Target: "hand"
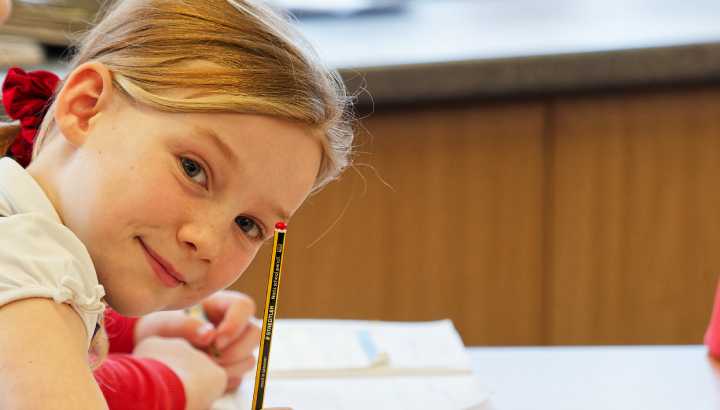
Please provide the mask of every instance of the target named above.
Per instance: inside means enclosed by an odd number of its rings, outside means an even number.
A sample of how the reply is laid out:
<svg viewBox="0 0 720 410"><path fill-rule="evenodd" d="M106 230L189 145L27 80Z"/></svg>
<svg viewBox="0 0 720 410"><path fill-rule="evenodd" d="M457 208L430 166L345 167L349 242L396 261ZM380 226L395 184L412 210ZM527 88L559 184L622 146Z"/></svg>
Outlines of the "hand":
<svg viewBox="0 0 720 410"><path fill-rule="evenodd" d="M226 389L227 379L226 372L205 354L192 346L186 340L175 338L148 337L137 344L133 352L134 356L156 359L168 366L181 379L185 392L187 410L206 410L211 408L213 402L221 397Z"/></svg>
<svg viewBox="0 0 720 410"><path fill-rule="evenodd" d="M256 365L253 352L259 343L260 327L251 321L255 311L255 305L251 298L239 292L227 290L218 292L205 299L202 304L210 323L193 318L180 311L154 312L143 317L136 323L135 336L136 344L145 338L152 336L184 338L197 348L210 352L212 346L219 354L212 359L226 371L228 377L227 392L234 391L242 381L242 375Z"/></svg>

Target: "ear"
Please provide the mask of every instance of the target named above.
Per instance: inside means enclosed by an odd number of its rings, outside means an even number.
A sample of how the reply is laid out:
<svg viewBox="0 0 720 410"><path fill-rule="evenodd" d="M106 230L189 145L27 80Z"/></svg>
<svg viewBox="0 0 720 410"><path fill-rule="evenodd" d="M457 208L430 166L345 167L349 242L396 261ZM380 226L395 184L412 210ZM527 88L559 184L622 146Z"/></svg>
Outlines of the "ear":
<svg viewBox="0 0 720 410"><path fill-rule="evenodd" d="M60 132L72 145L79 146L85 142L92 129L93 124L104 110L110 106L113 92L112 75L106 66L98 62L89 62L81 65L72 72L64 83L55 103L54 118Z"/></svg>

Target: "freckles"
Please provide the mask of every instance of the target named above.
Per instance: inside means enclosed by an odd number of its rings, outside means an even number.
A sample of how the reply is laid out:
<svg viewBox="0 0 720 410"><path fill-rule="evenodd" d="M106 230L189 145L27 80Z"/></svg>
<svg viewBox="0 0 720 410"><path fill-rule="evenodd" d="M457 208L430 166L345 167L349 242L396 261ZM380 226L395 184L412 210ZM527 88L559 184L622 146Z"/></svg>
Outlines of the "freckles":
<svg viewBox="0 0 720 410"><path fill-rule="evenodd" d="M163 188L159 188L151 191L145 197L140 199L142 212L147 216L158 222L169 223L172 219L185 216L186 218L193 207L191 202L179 195L171 189Z"/></svg>
<svg viewBox="0 0 720 410"><path fill-rule="evenodd" d="M112 194L108 191L102 204L103 220L114 221L108 225L110 229L133 229L138 226L169 226L174 223L177 218L176 208L180 202L178 197L172 193L172 189L162 186L155 187L150 184L130 180L116 188Z"/></svg>
<svg viewBox="0 0 720 410"><path fill-rule="evenodd" d="M254 258L257 252L248 253L247 251L238 251L234 257L229 258L227 262L221 267L211 274L210 281L217 283L224 288L229 286L241 277L248 267Z"/></svg>
<svg viewBox="0 0 720 410"><path fill-rule="evenodd" d="M136 174L133 173L134 180L137 185L134 188L137 192L138 205L149 212L158 213L173 213L181 207L190 208L191 197L184 191L175 177L171 173L166 170L160 169L153 169L145 170L139 167ZM129 167L132 170L134 166Z"/></svg>

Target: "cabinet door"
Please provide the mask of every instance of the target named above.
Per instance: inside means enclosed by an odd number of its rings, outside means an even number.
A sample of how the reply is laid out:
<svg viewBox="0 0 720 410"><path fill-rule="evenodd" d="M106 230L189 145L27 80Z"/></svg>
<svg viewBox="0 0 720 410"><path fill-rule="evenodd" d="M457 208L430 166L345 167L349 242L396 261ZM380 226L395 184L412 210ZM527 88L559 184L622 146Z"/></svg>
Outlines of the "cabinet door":
<svg viewBox="0 0 720 410"><path fill-rule="evenodd" d="M541 240L544 166L542 138L544 109L541 103L518 102L502 104L474 104L377 112L362 122L355 168L347 171L342 179L310 199L289 225L288 244L278 317L320 317L401 320L453 319L467 344L536 344L542 342L542 316ZM254 295L263 304L269 249L265 249L236 287Z"/></svg>
<svg viewBox="0 0 720 410"><path fill-rule="evenodd" d="M549 285L549 344L700 343L710 312L713 292L720 267L720 88L701 90L641 92L557 99L551 109L553 166L550 177L549 254L546 275Z"/></svg>

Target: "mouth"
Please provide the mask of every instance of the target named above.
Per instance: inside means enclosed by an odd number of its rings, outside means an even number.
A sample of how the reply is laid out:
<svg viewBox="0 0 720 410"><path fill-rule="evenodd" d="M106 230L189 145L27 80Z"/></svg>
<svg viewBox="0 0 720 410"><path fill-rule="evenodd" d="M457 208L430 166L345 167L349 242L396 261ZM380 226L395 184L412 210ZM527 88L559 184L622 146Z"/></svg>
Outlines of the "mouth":
<svg viewBox="0 0 720 410"><path fill-rule="evenodd" d="M170 288L174 288L178 286L186 284L182 275L177 272L169 263L164 260L143 242L141 238L137 237L144 251L148 263L155 274L162 284Z"/></svg>

